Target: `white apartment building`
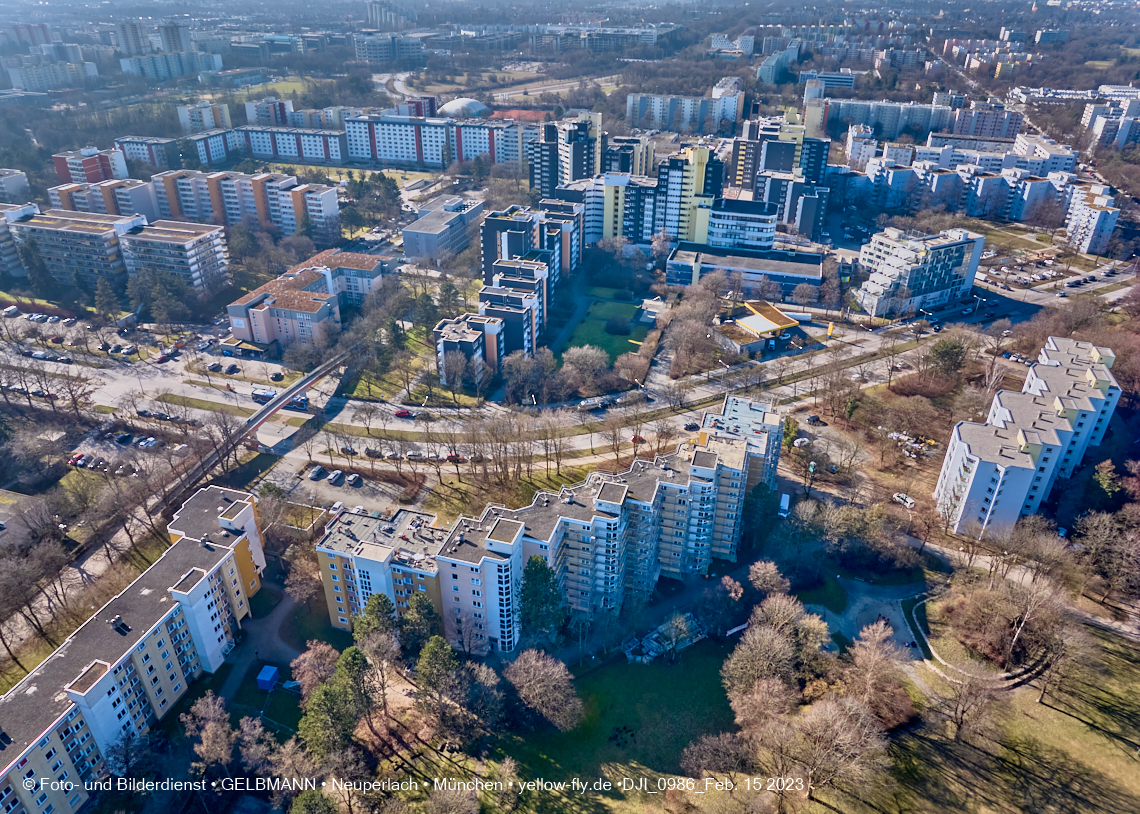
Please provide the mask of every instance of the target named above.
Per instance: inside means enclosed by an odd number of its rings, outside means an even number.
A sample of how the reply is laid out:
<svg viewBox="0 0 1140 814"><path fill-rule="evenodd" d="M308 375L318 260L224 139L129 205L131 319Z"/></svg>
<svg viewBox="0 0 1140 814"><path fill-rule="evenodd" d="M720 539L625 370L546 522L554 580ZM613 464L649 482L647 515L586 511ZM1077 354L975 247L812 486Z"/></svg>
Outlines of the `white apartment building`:
<svg viewBox="0 0 1140 814"><path fill-rule="evenodd" d="M874 136L873 128L864 124L854 124L849 127L845 147L847 158L847 165L852 171L864 172L869 161L875 158L878 150L878 143Z"/></svg>
<svg viewBox="0 0 1140 814"><path fill-rule="evenodd" d="M257 158L291 161L309 161L323 163L339 163L347 158L345 133L341 130L310 129L275 125L248 125L236 128L233 132L239 142L244 145L247 155Z"/></svg>
<svg viewBox="0 0 1140 814"><path fill-rule="evenodd" d="M876 234L860 251L859 263L870 275L856 293L857 302L870 316L881 316L911 313L942 305L955 299L969 296L984 246L985 236L960 229L947 230L937 235L922 235L890 227Z"/></svg>
<svg viewBox="0 0 1140 814"><path fill-rule="evenodd" d="M84 784L108 775L105 754L127 734L144 734L175 707L196 677L216 671L232 648L243 619L249 615L248 598L258 591L265 561L251 494L210 486L195 493L174 516L169 529L173 543L156 562L73 633L47 659L0 698L0 725L5 743L0 774L0 801L10 813L62 814L79 810L91 797Z"/></svg>
<svg viewBox="0 0 1140 814"><path fill-rule="evenodd" d="M92 287L103 277L113 284L121 282L126 271L120 248L120 237L132 229L146 225L146 219L140 215L122 216L74 212L53 209L8 224L12 236L18 246L34 242L49 272L57 282L63 285L73 285L77 277Z"/></svg>
<svg viewBox="0 0 1140 814"><path fill-rule="evenodd" d="M135 179L103 181L91 184L63 184L48 189L49 198L54 209L114 215L143 215L149 223L157 219L157 204L153 184Z"/></svg>
<svg viewBox="0 0 1140 814"><path fill-rule="evenodd" d="M216 129L233 129L228 104L217 104L204 101L193 105L180 106L177 108L180 123L184 134L194 134Z"/></svg>
<svg viewBox="0 0 1140 814"><path fill-rule="evenodd" d="M1112 350L1068 338L1050 337L1031 370L1020 393L1002 390L995 396L985 423L959 422L952 432L934 496L954 531L978 536L1007 534L1020 517L1037 514L1058 479L1068 479L1082 460L1088 447L1100 445L1120 397L1120 388L1110 370L1115 360Z"/></svg>
<svg viewBox="0 0 1140 814"><path fill-rule="evenodd" d="M632 93L627 95L626 121L632 126L643 127L655 127L677 132L710 133L720 130L725 123L735 124L742 117L744 96L743 91L724 88L721 96L691 97Z"/></svg>
<svg viewBox="0 0 1140 814"><path fill-rule="evenodd" d="M489 505L479 517L461 517L448 529L436 527L434 517L402 509L389 518L374 518L343 512L331 523L317 545L332 625L348 629L370 594L385 591L402 613L414 594L427 595L442 615L446 639L456 647L475 654L515 650L521 634L519 598L523 568L532 555L542 557L554 570L568 607L585 615L619 611L626 599L648 597L661 574L677 577L707 572L713 558L735 561L741 535L745 494L755 483L773 484L780 448L784 420L771 406L729 396L720 412L708 414L694 442L680 445L676 453L636 462L630 469L616 474L593 473L586 482L554 492L539 492L530 506L515 510Z"/></svg>
<svg viewBox="0 0 1140 814"><path fill-rule="evenodd" d="M26 272L20 259L17 245L13 239L9 228L10 224L39 213L38 205L31 203L20 204L0 203L0 273L6 273L14 277L26 277Z"/></svg>
<svg viewBox="0 0 1140 814"><path fill-rule="evenodd" d="M268 97L263 99L245 102L245 111L248 125L275 126L286 126L288 122L288 115L294 109L292 100L280 100L273 97Z"/></svg>
<svg viewBox="0 0 1140 814"><path fill-rule="evenodd" d="M1101 254L1107 251L1120 214L1120 209L1113 206L1114 197L1104 185L1089 185L1093 188L1076 189L1070 198L1065 227L1069 245L1081 252L1092 254Z"/></svg>
<svg viewBox="0 0 1140 814"><path fill-rule="evenodd" d="M539 139L539 126L508 120L458 119L453 118L404 116L385 113L362 113L345 117L344 124L348 158L385 165L422 166L444 169L457 160L469 161L480 155L493 164L510 164L521 166L525 163L528 145Z"/></svg>
<svg viewBox="0 0 1140 814"><path fill-rule="evenodd" d="M28 183L26 174L22 171L11 169L0 169L0 203L15 204L26 202L30 197L30 187Z"/></svg>
<svg viewBox="0 0 1140 814"><path fill-rule="evenodd" d="M196 149L199 163L205 166L211 166L227 161L233 152L241 150L245 146L243 136L237 130L215 129L192 134L183 140L191 145Z"/></svg>
<svg viewBox="0 0 1140 814"><path fill-rule="evenodd" d="M231 282L223 227L164 220L159 220L152 224L132 230L121 237L120 243L128 275L132 277L148 271L165 273L181 280L202 299L206 298Z"/></svg>

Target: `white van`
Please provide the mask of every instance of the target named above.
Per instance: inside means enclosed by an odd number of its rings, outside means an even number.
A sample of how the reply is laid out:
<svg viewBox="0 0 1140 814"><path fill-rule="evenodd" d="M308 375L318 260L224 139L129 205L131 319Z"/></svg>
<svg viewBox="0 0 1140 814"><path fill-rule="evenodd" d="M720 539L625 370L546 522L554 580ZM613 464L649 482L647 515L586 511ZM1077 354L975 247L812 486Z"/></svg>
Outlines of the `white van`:
<svg viewBox="0 0 1140 814"><path fill-rule="evenodd" d="M783 518L788 516L790 511L790 495L788 494L781 495L780 504L778 512L779 517Z"/></svg>
<svg viewBox="0 0 1140 814"><path fill-rule="evenodd" d="M329 511L332 516L337 517L344 507L344 503L342 501L338 501L333 504Z"/></svg>

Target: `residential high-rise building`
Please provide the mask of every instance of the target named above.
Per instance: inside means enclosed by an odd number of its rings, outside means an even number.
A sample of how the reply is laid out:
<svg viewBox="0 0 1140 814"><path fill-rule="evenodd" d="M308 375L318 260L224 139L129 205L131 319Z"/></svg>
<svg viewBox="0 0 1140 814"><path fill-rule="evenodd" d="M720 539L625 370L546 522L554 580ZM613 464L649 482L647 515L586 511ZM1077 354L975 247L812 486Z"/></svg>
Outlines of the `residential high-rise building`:
<svg viewBox="0 0 1140 814"><path fill-rule="evenodd" d="M53 161L60 183L94 183L100 181L114 179L127 179L129 175L123 152L118 147L107 150L100 150L94 147L87 147L81 149L54 154Z"/></svg>
<svg viewBox="0 0 1140 814"><path fill-rule="evenodd" d="M92 62L61 62L39 61L37 65L30 62L15 66L11 65L5 68L14 89L40 93L63 88L82 88L86 79L99 77L97 66Z"/></svg>
<svg viewBox="0 0 1140 814"><path fill-rule="evenodd" d="M182 168L182 161L180 139L140 136L126 136L115 139L115 145L121 150L126 158L143 162L159 170L174 170Z"/></svg>
<svg viewBox="0 0 1140 814"><path fill-rule="evenodd" d="M258 592L266 563L251 494L212 486L198 491L176 512L168 527L173 543L146 571L95 613L28 675L15 685L0 705L0 723L6 746L0 764L0 787L11 811L77 811L92 797L86 785L109 774L108 756L124 737L145 734L174 709L200 675L217 672L234 645L244 619L250 615L249 598ZM46 782L29 790L26 780L63 777L63 781Z"/></svg>
<svg viewBox="0 0 1140 814"><path fill-rule="evenodd" d="M946 230L937 235L924 235L890 227L878 233L860 251L859 264L870 276L856 293L857 302L869 314L876 317L916 313L920 309L930 309L970 295L985 242L985 236L960 229Z"/></svg>
<svg viewBox="0 0 1140 814"><path fill-rule="evenodd" d="M703 205L711 205L712 199L720 197L723 189L724 164L706 148L694 147L664 159L658 167L655 210L655 234L662 230L676 240L698 240L697 233L700 221L697 210Z"/></svg>
<svg viewBox="0 0 1140 814"><path fill-rule="evenodd" d="M191 52L196 50L191 35L190 26L169 23L158 25L158 33L160 38L161 50L165 52Z"/></svg>
<svg viewBox="0 0 1140 814"><path fill-rule="evenodd" d="M157 219L157 204L152 183L134 179L100 181L94 184L65 184L50 188L48 192L53 209L112 215L143 215L149 223Z"/></svg>
<svg viewBox="0 0 1140 814"><path fill-rule="evenodd" d="M417 17L416 10L401 7L385 0L371 0L367 5L367 28L382 31L396 31L413 27Z"/></svg>
<svg viewBox="0 0 1140 814"><path fill-rule="evenodd" d="M742 531L744 497L758 483L773 485L783 431L783 417L769 404L728 396L719 412L707 412L695 441L652 460L636 460L630 469L616 474L593 473L586 482L554 492L538 492L531 505L514 511L491 505L478 517L461 517L448 528L437 526L435 516L403 509L379 519L343 511L329 523L317 545L331 624L347 630L372 594L385 593L403 614L414 596L425 596L442 616L445 636L453 646L473 654L514 651L519 642L521 573L531 556L539 556L551 566L568 607L586 617L619 612L625 602L647 599L661 575L679 578L707 572L714 557L735 562Z"/></svg>
<svg viewBox="0 0 1140 814"><path fill-rule="evenodd" d="M487 213L480 225L480 239L482 278L485 285L494 285L496 261L522 257L535 250L549 252L551 289L557 287L563 275L573 273L580 262L584 240L583 221L585 208L582 204L558 200L543 200L539 209L513 206L504 211Z"/></svg>
<svg viewBox="0 0 1140 814"><path fill-rule="evenodd" d="M292 100L280 100L273 97L269 97L259 100L245 102L245 111L248 125L275 126L288 126L288 114L294 111Z"/></svg>
<svg viewBox="0 0 1140 814"><path fill-rule="evenodd" d="M1120 209L1114 206L1114 196L1102 185L1097 185L1093 188L1076 189L1070 197L1065 224L1068 245L1080 252L1091 254L1102 254L1106 252L1120 216Z"/></svg>
<svg viewBox="0 0 1140 814"><path fill-rule="evenodd" d="M1058 480L1069 478L1082 461L1088 448L1101 444L1122 392L1111 371L1116 357L1111 349L1068 338L1049 337L1035 364L1031 366L1021 392L1003 390L996 393L985 423L960 422L953 428L934 494L940 512L954 532L979 538L1006 535L1020 518L1037 513Z"/></svg>
<svg viewBox="0 0 1140 814"><path fill-rule="evenodd" d="M231 226L248 217L254 219L263 226L274 225L288 234L298 231L307 223L312 226L318 238L330 239L339 235L339 207L335 188L313 184L298 185L296 177L274 173L247 174L227 172L208 173L183 170L160 173L151 177L161 218Z"/></svg>
<svg viewBox="0 0 1140 814"><path fill-rule="evenodd" d="M128 57L119 60L122 72L141 76L154 81L163 81L191 74L220 71L223 66L222 58L219 54L188 52L170 52Z"/></svg>
<svg viewBox="0 0 1140 814"><path fill-rule="evenodd" d="M433 335L436 352L436 368L441 384L447 385L452 377L457 377L478 387L485 377L496 375L505 353L505 343L502 331L503 323L501 319L470 313L466 313L454 318L441 320L434 328ZM450 353L461 352L466 360L462 370L448 370Z"/></svg>
<svg viewBox="0 0 1140 814"><path fill-rule="evenodd" d="M137 21L125 21L117 24L115 31L119 50L124 56L138 56L151 53L152 49L147 26Z"/></svg>
<svg viewBox="0 0 1140 814"><path fill-rule="evenodd" d="M128 275L132 277L155 272L169 275L180 280L203 300L231 283L223 227L174 221L158 220L152 224L134 229L120 236L120 244Z"/></svg>
<svg viewBox="0 0 1140 814"><path fill-rule="evenodd" d="M973 136L981 138L1015 138L1020 132L1024 119L1023 114L1007 109L1002 103L989 102L983 103L975 101L971 103L968 109L963 108L955 111L953 118L952 132L955 134Z"/></svg>
<svg viewBox="0 0 1140 814"><path fill-rule="evenodd" d="M846 144L847 166L855 172L863 172L866 168L868 161L876 157L879 143L875 140L873 128L862 124L854 124L849 127Z"/></svg>
<svg viewBox="0 0 1140 814"><path fill-rule="evenodd" d="M376 35L356 35L353 40L357 59L372 63L419 61L426 54L422 37L404 36L393 34L380 34Z"/></svg>
<svg viewBox="0 0 1140 814"><path fill-rule="evenodd" d="M124 216L74 212L54 209L8 225L17 246L34 244L49 273L61 285L74 285L77 278L93 288L99 279L105 279L113 284L123 283L126 272L120 246L120 237L135 227L146 226L146 219L139 215Z"/></svg>
<svg viewBox="0 0 1140 814"><path fill-rule="evenodd" d="M480 155L492 164L509 164L522 171L525 167L530 143L538 138L539 126L508 120L462 119L445 117L427 118L379 113L360 113L343 119L349 159L385 166L415 166L444 169L457 160L469 161Z"/></svg>
<svg viewBox="0 0 1140 814"><path fill-rule="evenodd" d="M600 114L585 113L577 119L541 125L539 138L529 145L529 164L530 186L543 197L552 197L556 188L561 184L595 176L601 164L602 136L600 132Z"/></svg>
<svg viewBox="0 0 1140 814"><path fill-rule="evenodd" d="M725 92L719 97L690 97L632 93L627 95L626 121L630 126L658 128L677 132L700 133L712 133L731 130L740 119L743 108L743 90Z"/></svg>
<svg viewBox="0 0 1140 814"><path fill-rule="evenodd" d="M39 213L39 206L33 203L16 204L8 203L0 203L0 273L5 273L13 277L26 277L26 272L21 261L17 245L11 235L10 224Z"/></svg>
<svg viewBox="0 0 1140 814"><path fill-rule="evenodd" d="M272 125L245 125L231 131L235 141L244 147L248 156L264 159L324 163L341 163L345 159L347 146L345 133L341 130L311 129Z"/></svg>
<svg viewBox="0 0 1140 814"><path fill-rule="evenodd" d="M614 136L607 138L598 172L615 172L626 173L637 176L646 176L655 175L656 170L655 149L654 141L645 136Z"/></svg>
<svg viewBox="0 0 1140 814"><path fill-rule="evenodd" d="M217 129L233 129L228 104L216 104L209 102L201 102L194 105L178 106L178 112L179 120L184 134L192 134Z"/></svg>
<svg viewBox="0 0 1140 814"><path fill-rule="evenodd" d="M31 194L26 174L22 171L11 169L0 169L0 203L11 204L18 204L28 201Z"/></svg>

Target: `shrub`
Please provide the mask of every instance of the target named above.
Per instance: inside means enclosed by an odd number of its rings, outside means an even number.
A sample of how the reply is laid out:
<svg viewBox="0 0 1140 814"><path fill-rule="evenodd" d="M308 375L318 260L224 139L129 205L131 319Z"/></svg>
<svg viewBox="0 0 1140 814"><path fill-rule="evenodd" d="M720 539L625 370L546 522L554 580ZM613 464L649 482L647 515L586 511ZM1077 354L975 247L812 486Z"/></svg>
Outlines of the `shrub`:
<svg viewBox="0 0 1140 814"><path fill-rule="evenodd" d="M608 319L605 326L606 334L623 336L631 334L630 322L628 319L620 316L613 316Z"/></svg>

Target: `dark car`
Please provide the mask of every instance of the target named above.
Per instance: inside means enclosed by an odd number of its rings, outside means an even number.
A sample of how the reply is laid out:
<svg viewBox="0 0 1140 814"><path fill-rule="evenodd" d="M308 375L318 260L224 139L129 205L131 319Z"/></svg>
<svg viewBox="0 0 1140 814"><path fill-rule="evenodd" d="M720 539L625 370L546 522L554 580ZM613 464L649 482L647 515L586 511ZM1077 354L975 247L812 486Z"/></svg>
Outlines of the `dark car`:
<svg viewBox="0 0 1140 814"><path fill-rule="evenodd" d="M224 374L231 375L237 374L240 370L239 366L235 364L231 364L225 368Z"/></svg>
<svg viewBox="0 0 1140 814"><path fill-rule="evenodd" d="M136 412L139 417L147 418L151 416L151 412L145 409L141 409Z"/></svg>
<svg viewBox="0 0 1140 814"><path fill-rule="evenodd" d="M223 369L223 365L219 362L213 362L207 366L207 370L214 372L219 372Z"/></svg>
<svg viewBox="0 0 1140 814"><path fill-rule="evenodd" d="M279 381L283 380L283 374L279 372L273 372L270 376L270 381Z"/></svg>
<svg viewBox="0 0 1140 814"><path fill-rule="evenodd" d="M116 442L122 445L127 445L131 443L133 436L130 434L125 432L120 434L115 438Z"/></svg>
<svg viewBox="0 0 1140 814"><path fill-rule="evenodd" d="M700 424L696 422L689 422L684 425L684 429L687 431L696 431L700 429Z"/></svg>
<svg viewBox="0 0 1140 814"><path fill-rule="evenodd" d="M119 344L115 344L110 348L109 352L113 354L117 354L122 350L122 346Z"/></svg>

